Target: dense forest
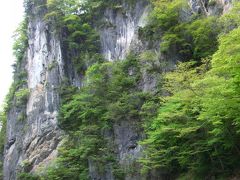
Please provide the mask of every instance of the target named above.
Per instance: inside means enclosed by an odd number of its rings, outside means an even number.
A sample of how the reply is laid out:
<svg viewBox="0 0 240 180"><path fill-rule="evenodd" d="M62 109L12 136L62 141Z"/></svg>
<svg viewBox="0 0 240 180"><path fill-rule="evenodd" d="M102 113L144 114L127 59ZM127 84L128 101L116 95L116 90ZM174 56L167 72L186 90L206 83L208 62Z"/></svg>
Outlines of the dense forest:
<svg viewBox="0 0 240 180"><path fill-rule="evenodd" d="M157 179L161 176L165 179L224 179L239 178L240 160L240 16L240 6L239 2L234 2L230 10L224 13L220 10L212 16L205 12L182 14L191 11L187 0L150 0L151 11L148 16L147 26L139 28L138 33L140 40L147 42L147 48L140 52L129 52L125 59L117 61L107 61L101 53L101 45L98 30L102 26L112 26L101 21L101 15L106 7L124 11L120 1L106 0L49 0L45 3L31 0L26 0L25 4L26 14L25 19L16 32L13 50L16 60L14 67L14 81L6 98L4 110L1 114L0 150L3 155L6 136L7 118L9 109L13 106L26 108L30 92L27 86L27 74L19 70L28 45L27 26L31 13L29 9L33 3L47 10L43 20L50 24L54 34L60 34L66 50L70 52L74 67L84 80L81 88L71 85L67 77L58 89L61 99L58 116L58 125L64 132L63 142L58 151L58 157L48 166L40 168L33 173L29 171L31 164L26 160L22 162L22 168L17 175L19 180L79 180L91 179L89 175L89 161L95 162L96 168L100 174L104 172L106 165L110 166L113 173L114 179L125 179L126 175L133 175L139 173L147 179L151 174L155 174L153 179ZM140 157L131 161L127 166L122 166L116 154L114 142L107 134L113 131L114 124L119 123L123 120L133 123L142 133L142 138L138 143L143 149ZM149 74L156 80L155 90L147 91L142 90L143 74ZM26 121L26 111L21 111L18 117L18 121ZM216 6L219 2L215 0L206 1L206 7ZM46 68L50 71L57 65L53 63ZM136 0L127 0L127 4L133 5ZM4 176L0 172L0 179Z"/></svg>

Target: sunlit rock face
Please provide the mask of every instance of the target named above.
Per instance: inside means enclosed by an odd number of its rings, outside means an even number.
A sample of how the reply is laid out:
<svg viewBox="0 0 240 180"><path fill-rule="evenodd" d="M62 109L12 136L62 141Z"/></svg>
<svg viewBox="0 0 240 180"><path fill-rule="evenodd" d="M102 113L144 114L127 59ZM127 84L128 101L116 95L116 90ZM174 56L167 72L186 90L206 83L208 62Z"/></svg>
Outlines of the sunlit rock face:
<svg viewBox="0 0 240 180"><path fill-rule="evenodd" d="M60 101L58 89L64 76L63 61L61 49L61 44L59 39L49 32L48 26L40 19L29 23L29 46L27 58L28 86L31 92L27 106L27 114L29 125L24 140L25 157L22 159L26 159L33 164L33 170L39 165L47 163L48 160L53 158L56 154L55 150L61 138L61 133L57 125L57 113Z"/></svg>
<svg viewBox="0 0 240 180"><path fill-rule="evenodd" d="M135 1L137 2L131 5L125 2L120 6L115 9L106 9L103 16L102 25L103 26L100 30L100 34L102 46L102 52L107 60L112 61L120 59L120 60L124 59L129 52L131 47L132 43L137 40L137 36L139 27L143 27L146 23L147 16L150 9L146 0Z"/></svg>
<svg viewBox="0 0 240 180"><path fill-rule="evenodd" d="M12 180L16 179L16 173L23 168L24 164L28 164L28 170L33 171L40 166L46 164L51 160L55 158L57 154L56 149L61 139L61 132L57 125L57 113L59 106L59 97L58 88L64 75L63 62L60 39L50 32L46 23L42 20L45 12L44 8L40 11L33 6L31 10L32 16L29 23L28 29L29 43L29 47L23 60L22 66L18 71L27 71L28 75L28 87L30 91L30 94L26 110L27 117L23 120L19 121L19 108L13 107L8 115L7 134L7 140L8 144L5 149L4 170L4 180Z"/></svg>

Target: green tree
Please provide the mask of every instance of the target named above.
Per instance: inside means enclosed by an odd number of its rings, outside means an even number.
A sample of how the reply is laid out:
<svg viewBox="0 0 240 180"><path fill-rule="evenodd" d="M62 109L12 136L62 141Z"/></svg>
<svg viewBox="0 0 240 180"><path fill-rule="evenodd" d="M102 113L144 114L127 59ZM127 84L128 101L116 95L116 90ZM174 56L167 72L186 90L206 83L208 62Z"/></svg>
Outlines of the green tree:
<svg viewBox="0 0 240 180"><path fill-rule="evenodd" d="M166 169L170 172L175 172L182 173L187 172L192 174L192 178L214 176L218 178L222 176L231 174L235 169L239 168L239 137L239 86L240 82L239 65L239 28L238 28L221 37L219 41L219 50L214 54L210 65L207 61L198 67L191 62L180 64L176 70L167 74L165 78L166 82L165 88L170 96L163 97L166 101L159 110L158 116L146 130L148 137L143 143L147 147L145 151L146 157L142 159L144 170L148 170L161 168Z"/></svg>

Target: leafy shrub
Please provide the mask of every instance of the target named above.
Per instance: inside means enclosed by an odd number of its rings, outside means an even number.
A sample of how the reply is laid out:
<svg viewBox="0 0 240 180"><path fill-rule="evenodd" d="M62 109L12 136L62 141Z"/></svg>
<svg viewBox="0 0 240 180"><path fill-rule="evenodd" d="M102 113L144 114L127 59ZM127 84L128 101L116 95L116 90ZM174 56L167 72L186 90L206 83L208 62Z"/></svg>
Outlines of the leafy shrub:
<svg viewBox="0 0 240 180"><path fill-rule="evenodd" d="M97 62L102 62L103 60L102 56L100 53L100 38L97 32L93 26L91 17L94 16L91 14L95 13L91 8L97 9L102 5L97 5L97 7L91 7L87 4L97 2L99 1L91 1L84 3L80 4L80 2L75 0L68 1L64 0L50 0L47 2L48 12L44 18L55 25L55 30L60 31L65 31L66 35L63 40L66 48L70 55L75 68L79 74L84 74L88 67Z"/></svg>
<svg viewBox="0 0 240 180"><path fill-rule="evenodd" d="M217 17L210 17L206 18L202 18L198 20L193 21L192 23L187 26L187 32L191 35L193 52L193 58L196 60L207 57L211 55L217 50L218 40L218 36L220 33L220 26L217 21Z"/></svg>

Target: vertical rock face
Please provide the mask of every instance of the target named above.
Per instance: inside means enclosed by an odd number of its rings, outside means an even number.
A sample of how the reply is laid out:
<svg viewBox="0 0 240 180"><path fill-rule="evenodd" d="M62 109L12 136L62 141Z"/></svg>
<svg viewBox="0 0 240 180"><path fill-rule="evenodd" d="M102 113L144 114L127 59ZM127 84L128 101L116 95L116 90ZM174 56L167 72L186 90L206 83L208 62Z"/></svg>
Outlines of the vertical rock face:
<svg viewBox="0 0 240 180"><path fill-rule="evenodd" d="M28 86L31 92L27 106L27 114L29 126L25 134L23 148L25 151L25 157L33 166L35 170L35 166L45 162L49 159L53 158L56 154L55 150L60 140L60 135L61 133L57 126L57 113L59 105L59 94L58 89L63 78L64 74L63 62L61 48L61 44L59 38L50 33L46 24L42 21L42 17L38 17L29 23L29 48L27 54Z"/></svg>
<svg viewBox="0 0 240 180"><path fill-rule="evenodd" d="M30 91L29 99L25 110L27 116L23 121L18 119L20 109L16 107L12 107L8 115L7 132L7 144L5 149L4 170L4 180L12 180L16 179L16 173L22 168L28 168L29 171L33 171L42 164L45 164L56 156L56 149L61 139L61 132L57 125L57 113L59 105L59 97L58 88L64 75L63 68L63 63L60 39L49 32L48 27L43 20L44 13L44 9L40 10L33 6L31 10L32 15L31 16L28 28L29 43L29 47L23 60L21 70L28 72L28 87Z"/></svg>
<svg viewBox="0 0 240 180"><path fill-rule="evenodd" d="M120 59L124 59L129 52L132 43L137 40L137 34L138 28L144 26L146 22L146 18L149 11L149 7L146 0L140 0L135 3L130 5L125 2L123 2L121 6L117 7L114 9L106 9L104 14L103 23L103 27L100 31L100 35L102 46L102 51L104 55L107 60L112 61Z"/></svg>
<svg viewBox="0 0 240 180"><path fill-rule="evenodd" d="M103 16L103 26L99 31L102 48L102 52L105 58L109 61L113 61L122 60L132 51L138 53L145 48L141 41L138 38L138 28L143 27L147 24L147 18L151 8L147 0L138 0L133 3L129 4L123 1L121 6L117 7L114 9L106 9ZM142 139L142 130L136 122L132 122L123 118L122 121L113 125L113 131L111 135L115 146L116 146L117 158L121 166L128 172L132 164L141 156L142 152L142 147L138 143L139 140ZM114 178L112 175L110 168L107 167L104 177L100 177L100 175L94 169L94 165L91 165L90 173L91 179L113 180ZM128 175L124 178L127 180L137 180L144 179L138 172L133 175Z"/></svg>

